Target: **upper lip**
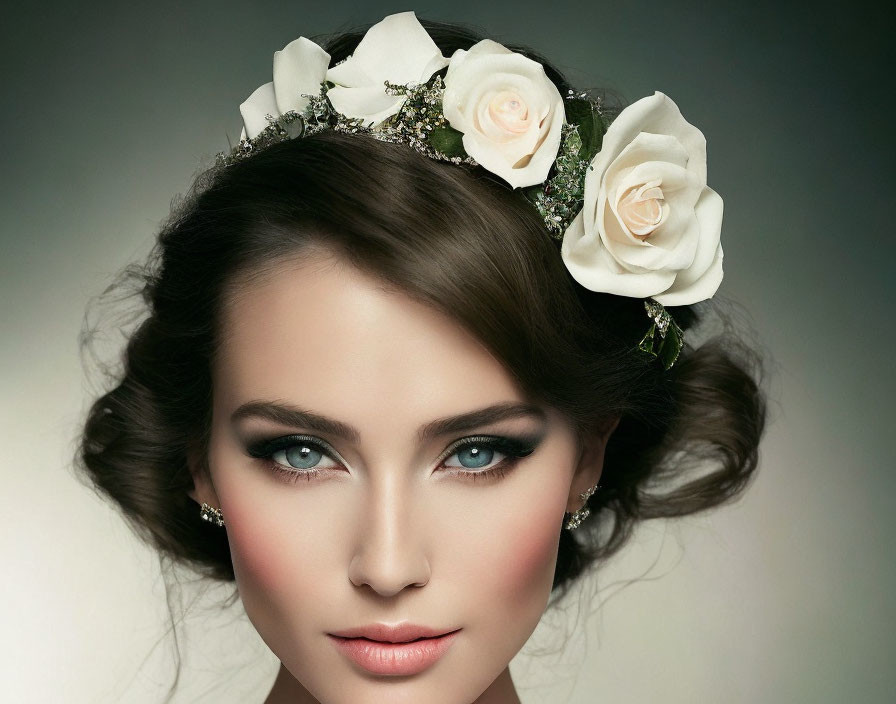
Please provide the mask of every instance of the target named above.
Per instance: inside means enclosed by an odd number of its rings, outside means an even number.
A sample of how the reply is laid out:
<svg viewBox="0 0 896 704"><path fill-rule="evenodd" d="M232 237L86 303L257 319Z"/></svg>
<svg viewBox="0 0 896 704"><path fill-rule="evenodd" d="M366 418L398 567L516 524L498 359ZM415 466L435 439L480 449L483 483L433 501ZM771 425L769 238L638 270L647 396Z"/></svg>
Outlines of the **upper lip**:
<svg viewBox="0 0 896 704"><path fill-rule="evenodd" d="M394 626L378 623L355 628L347 629L331 633L331 635L346 638L357 638L361 637L382 642L400 643L412 641L420 638L441 636L459 629L440 629L414 624L402 624Z"/></svg>

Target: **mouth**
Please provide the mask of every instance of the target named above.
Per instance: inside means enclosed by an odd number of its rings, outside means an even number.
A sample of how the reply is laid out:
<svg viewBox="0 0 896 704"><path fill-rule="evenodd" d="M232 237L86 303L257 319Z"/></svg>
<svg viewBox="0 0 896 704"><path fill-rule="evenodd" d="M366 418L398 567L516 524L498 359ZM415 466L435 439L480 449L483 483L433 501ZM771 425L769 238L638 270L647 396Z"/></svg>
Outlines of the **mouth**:
<svg viewBox="0 0 896 704"><path fill-rule="evenodd" d="M386 636L389 640L361 635L346 635L327 634L334 646L351 661L368 673L380 675L415 675L434 665L448 650L461 629L457 629L437 635L418 635L410 639L406 634Z"/></svg>
<svg viewBox="0 0 896 704"><path fill-rule="evenodd" d="M353 628L330 633L331 636L352 639L360 638L383 643L406 643L428 638L435 638L450 634L461 629L439 629L421 625L411 624L403 624L394 626L378 623L357 628Z"/></svg>

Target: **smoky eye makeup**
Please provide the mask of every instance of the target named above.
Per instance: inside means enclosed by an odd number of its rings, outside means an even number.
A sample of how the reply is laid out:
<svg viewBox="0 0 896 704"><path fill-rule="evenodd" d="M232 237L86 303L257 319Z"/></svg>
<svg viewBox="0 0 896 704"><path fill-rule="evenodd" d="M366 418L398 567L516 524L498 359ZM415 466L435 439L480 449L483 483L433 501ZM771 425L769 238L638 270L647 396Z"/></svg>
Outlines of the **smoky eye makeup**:
<svg viewBox="0 0 896 704"><path fill-rule="evenodd" d="M524 458L532 454L544 438L546 432L542 431L507 434L480 434L463 437L453 442L440 454L435 462L437 472L446 474L458 479L472 482L495 481L506 475ZM245 448L248 455L257 460L278 479L291 483L302 480L309 481L347 471L345 462L329 443L313 435L298 433L284 435L255 437L246 441ZM455 462L447 463L456 457Z"/></svg>
<svg viewBox="0 0 896 704"><path fill-rule="evenodd" d="M261 437L255 440L251 440L247 443L246 452L254 458L271 460L282 453L288 461L292 460L302 462L308 460L314 461L314 456L327 457L345 466L345 462L330 444L323 440L311 435L299 433L295 434L279 435L268 437ZM294 465L292 469L300 470L313 468ZM289 453L288 451L297 449L298 452Z"/></svg>

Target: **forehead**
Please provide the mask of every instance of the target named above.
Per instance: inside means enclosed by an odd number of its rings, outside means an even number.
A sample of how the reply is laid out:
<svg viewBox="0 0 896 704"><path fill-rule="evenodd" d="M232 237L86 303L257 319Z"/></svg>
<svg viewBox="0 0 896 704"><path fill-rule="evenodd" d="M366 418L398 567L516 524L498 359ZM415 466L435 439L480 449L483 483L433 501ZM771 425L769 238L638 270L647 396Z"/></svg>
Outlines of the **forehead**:
<svg viewBox="0 0 896 704"><path fill-rule="evenodd" d="M254 281L245 280L221 311L221 344L213 371L216 402L234 407L253 399L284 399L343 418L389 414L407 410L417 425L421 414L462 411L500 401L525 400L508 372L474 336L448 316L397 291L389 289L384 283L333 257L317 256L282 265Z"/></svg>

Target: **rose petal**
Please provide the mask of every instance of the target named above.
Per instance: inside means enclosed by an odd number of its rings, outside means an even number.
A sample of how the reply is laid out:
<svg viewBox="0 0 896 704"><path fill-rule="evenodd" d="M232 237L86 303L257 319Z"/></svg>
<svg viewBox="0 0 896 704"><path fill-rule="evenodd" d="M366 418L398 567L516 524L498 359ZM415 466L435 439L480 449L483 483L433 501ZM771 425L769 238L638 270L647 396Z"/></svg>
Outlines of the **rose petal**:
<svg viewBox="0 0 896 704"><path fill-rule="evenodd" d="M276 119L280 114L276 102L273 81L259 86L239 107L246 133L250 138L254 138L270 124L265 115L269 114Z"/></svg>
<svg viewBox="0 0 896 704"><path fill-rule="evenodd" d="M604 243L613 255L633 270L653 270L663 268L677 270L690 266L694 259L697 241L701 236L700 227L694 214L694 206L704 186L699 182L694 174L674 164L665 162L649 162L631 169L616 191L656 179L661 180L665 203L668 207L665 220L649 238L644 240L635 237L625 229L613 201L608 201L604 208L604 218L596 224L607 233ZM610 222L618 223L618 228L609 229Z"/></svg>
<svg viewBox="0 0 896 704"><path fill-rule="evenodd" d="M315 43L304 37L299 37L274 54L273 71L273 82L277 105L280 113L284 114L291 110L301 112L308 104L309 98L301 98L301 94L318 95L326 75L331 56Z"/></svg>
<svg viewBox="0 0 896 704"><path fill-rule="evenodd" d="M599 239L589 238L586 234L581 213L572 220L564 234L561 246L561 257L570 273L579 284L590 290L632 297L647 298L667 289L673 282L676 275L672 272L661 271L642 273L634 273L624 270L602 245Z"/></svg>
<svg viewBox="0 0 896 704"><path fill-rule="evenodd" d="M413 11L390 15L369 28L349 58L326 72L326 80L337 84L327 92L335 110L347 116L361 118L366 124L375 126L398 112L407 97L401 95L392 96L385 93L384 81L401 84L424 82L436 72L448 64L448 59L442 56L441 51L417 19Z"/></svg>
<svg viewBox="0 0 896 704"><path fill-rule="evenodd" d="M548 79L541 65L525 56L505 50L499 53L486 53L482 45L490 40L484 40L467 51L459 50L452 56L445 79L446 108L455 113L461 121L466 108L471 108L480 101L483 92L506 89L514 90L527 99L530 106L534 103L551 104L556 87ZM501 45L491 44L503 49Z"/></svg>
<svg viewBox="0 0 896 704"><path fill-rule="evenodd" d="M676 283L665 292L653 296L659 303L669 306L688 305L712 298L717 291L723 278L723 251L720 243L717 248L710 266L699 279L688 285L679 287Z"/></svg>
<svg viewBox="0 0 896 704"><path fill-rule="evenodd" d="M688 152L679 140L672 136L644 132L640 132L633 141L624 148L615 159L606 166L604 180L605 184L612 185L612 180L645 163L661 162L673 164L686 170L689 158Z"/></svg>
<svg viewBox="0 0 896 704"><path fill-rule="evenodd" d="M617 188L616 199L611 205L622 223L631 234L642 241L650 237L668 216L669 206L664 197L661 178L623 188Z"/></svg>
<svg viewBox="0 0 896 704"><path fill-rule="evenodd" d="M470 86L465 98L467 109L457 122L465 127L464 132L472 131L471 127L478 131L489 140L497 143L514 141L518 148L531 150L539 136L530 137L532 129L537 130L541 122L549 114L556 99L540 82L525 75L514 74L507 70L499 71L495 65L486 68L486 61L479 69L490 71ZM526 133L512 133L496 125L489 112L490 105L497 95L507 92L516 93L528 109L530 130ZM528 142L523 141L522 137L529 138Z"/></svg>
<svg viewBox="0 0 896 704"><path fill-rule="evenodd" d="M693 208L706 185L690 171L677 164L667 161L657 160L639 164L633 168L628 170L625 176L619 180L617 190L622 189L660 179L664 198L668 202L674 202L678 207Z"/></svg>
<svg viewBox="0 0 896 704"><path fill-rule="evenodd" d="M722 263L723 254L720 242L720 235L723 211L723 200L717 193L707 186L704 190L695 208L696 217L700 224L701 236L693 264L688 269L678 272L673 285L659 296L654 296L656 300L664 305L687 305L711 298L717 290L723 277Z"/></svg>
<svg viewBox="0 0 896 704"><path fill-rule="evenodd" d="M564 260L581 283L591 289L638 297L653 296L663 303L672 305L692 303L712 296L721 281L721 250L718 243L721 220L720 198L717 203L706 185L705 139L700 131L685 121L675 103L657 91L653 96L638 101L621 112L606 131L600 151L593 160L585 178L583 208L563 237ZM619 202L628 189L657 181L660 185L665 210L662 222L644 239L636 237L629 231L619 211ZM628 280L642 278L646 283L642 286Z"/></svg>
<svg viewBox="0 0 896 704"><path fill-rule="evenodd" d="M458 50L452 55L445 78L446 87L443 97L443 112L450 125L463 134L462 140L466 152L482 166L505 180L515 189L541 183L546 179L558 153L565 116L562 97L554 84L549 80L540 64L491 40L482 40L468 50ZM529 112L529 127L525 132L514 133L496 124L488 110L492 100L504 91L516 93L525 104Z"/></svg>
<svg viewBox="0 0 896 704"><path fill-rule="evenodd" d="M417 80L421 82L427 82L432 76L432 75L446 67L450 61L439 52L438 54L433 56L425 65Z"/></svg>
<svg viewBox="0 0 896 704"><path fill-rule="evenodd" d="M441 51L416 17L413 10L389 15L369 28L349 58L342 64L331 69L333 76L340 76L347 72L345 65L351 63L361 65L369 79L381 86L384 79L397 84L420 80L423 69L431 63L434 58L441 57ZM342 85L357 85L333 80ZM442 59L446 65L448 59Z"/></svg>
<svg viewBox="0 0 896 704"><path fill-rule="evenodd" d="M690 266L693 262L701 234L699 222L692 211L670 208L669 217L663 227L674 228L677 232L677 241L669 246L658 245L645 241L642 246L620 244L609 239L608 252L627 269L634 272L648 272L662 269L675 273ZM616 227L621 227L612 213L608 213L606 224L608 230L611 223Z"/></svg>
<svg viewBox="0 0 896 704"><path fill-rule="evenodd" d="M532 106L527 105L525 100L519 95L519 102L523 104L526 115L525 119L521 119L516 122L514 131L497 122L493 113L494 103L511 94L518 94L518 91L513 88L500 87L491 89L478 100L476 113L478 129L491 141L498 143L513 142L515 146L519 141L530 133L533 122L539 122L542 118Z"/></svg>
<svg viewBox="0 0 896 704"><path fill-rule="evenodd" d="M545 181L558 153L561 139L561 129L564 121L556 112L550 127L541 145L522 168L516 168L494 149L480 148L475 135L464 135L463 142L465 150L483 167L502 178L514 189L539 184ZM562 100L554 110L562 110Z"/></svg>
<svg viewBox="0 0 896 704"><path fill-rule="evenodd" d="M325 77L326 81L334 83L338 87L343 87L354 88L360 86L369 86L376 82L367 72L364 67L358 62L352 61L350 57L341 63L328 69ZM336 89L331 87L330 92Z"/></svg>
<svg viewBox="0 0 896 704"><path fill-rule="evenodd" d="M392 115L396 114L407 97L400 95L395 96L386 94L381 87L371 85L349 88L333 87L326 93L335 109L346 116L359 117L369 126L372 122L375 126Z"/></svg>
<svg viewBox="0 0 896 704"><path fill-rule="evenodd" d="M533 116L525 100L515 92L502 89L489 102L487 106L487 114L494 126L511 136L524 133L529 129Z"/></svg>
<svg viewBox="0 0 896 704"><path fill-rule="evenodd" d="M456 55L458 64L468 59L472 56L483 55L511 55L515 53L512 50L497 42L491 39L482 39L467 50L456 50L450 59L454 63Z"/></svg>
<svg viewBox="0 0 896 704"><path fill-rule="evenodd" d="M705 183L706 179L706 143L703 133L684 119L675 103L663 93L657 91L651 96L643 98L623 109L609 127L603 138L601 150L592 162L595 172L602 174L621 152L643 132L674 137L679 141L688 157L687 168Z"/></svg>

